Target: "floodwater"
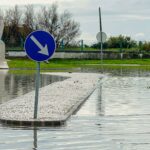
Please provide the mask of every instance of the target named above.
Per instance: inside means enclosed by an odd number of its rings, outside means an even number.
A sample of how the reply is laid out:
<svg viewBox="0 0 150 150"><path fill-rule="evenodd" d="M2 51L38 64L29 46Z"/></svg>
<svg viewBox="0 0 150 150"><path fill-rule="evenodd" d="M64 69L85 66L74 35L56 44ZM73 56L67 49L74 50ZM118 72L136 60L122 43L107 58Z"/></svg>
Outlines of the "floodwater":
<svg viewBox="0 0 150 150"><path fill-rule="evenodd" d="M104 71L110 75L101 80L98 87L84 104L78 112L72 116L64 126L55 128L18 128L16 127L12 128L1 125L0 128L0 150L142 150L149 150L150 148L150 80L149 71L137 70L116 70L110 71ZM31 81L35 78L30 79L31 76L21 77L14 75L9 74L3 85L5 89L0 88L2 96L4 92L5 95L16 95L17 92L12 92L12 87L17 88L17 89L13 91L20 91L18 93L24 94L23 89L31 88ZM29 80L28 85L25 84L27 80ZM17 82L19 87L14 86ZM5 99L0 101L5 102ZM44 80L47 77L43 77Z"/></svg>
<svg viewBox="0 0 150 150"><path fill-rule="evenodd" d="M13 99L17 97L25 94L35 89L35 75L33 74L14 74L10 74L6 72L8 71L1 70L0 73L0 103L6 102L7 101L11 99ZM56 76L51 76L42 74L40 83L41 87L51 84L55 82L62 81L66 79L66 77Z"/></svg>

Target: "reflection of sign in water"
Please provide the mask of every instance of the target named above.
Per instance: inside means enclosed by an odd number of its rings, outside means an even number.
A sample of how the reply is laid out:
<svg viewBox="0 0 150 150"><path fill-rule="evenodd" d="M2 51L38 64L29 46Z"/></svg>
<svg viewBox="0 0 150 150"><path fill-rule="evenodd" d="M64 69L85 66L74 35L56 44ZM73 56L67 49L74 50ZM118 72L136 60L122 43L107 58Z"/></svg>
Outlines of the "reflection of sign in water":
<svg viewBox="0 0 150 150"><path fill-rule="evenodd" d="M25 42L25 50L29 58L38 62L46 61L47 60L51 58L54 53L56 48L56 44L54 39L52 35L49 33L45 31L37 30L39 31L32 32L27 38Z"/></svg>
<svg viewBox="0 0 150 150"><path fill-rule="evenodd" d="M34 141L33 144L34 148L32 149L37 150L38 144L37 133L37 129L35 127L33 130L33 137Z"/></svg>
<svg viewBox="0 0 150 150"><path fill-rule="evenodd" d="M101 32L98 32L96 36L96 37L98 41L98 42L102 42L102 43L106 42L107 37L106 33L102 32L102 35L101 34ZM102 37L102 41L101 39L101 35Z"/></svg>

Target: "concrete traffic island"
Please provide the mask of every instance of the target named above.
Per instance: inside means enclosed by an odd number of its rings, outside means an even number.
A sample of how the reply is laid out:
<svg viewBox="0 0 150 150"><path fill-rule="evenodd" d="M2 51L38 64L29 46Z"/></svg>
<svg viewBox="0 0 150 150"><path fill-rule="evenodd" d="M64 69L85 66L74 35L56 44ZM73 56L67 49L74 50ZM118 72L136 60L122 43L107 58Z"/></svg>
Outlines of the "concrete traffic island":
<svg viewBox="0 0 150 150"><path fill-rule="evenodd" d="M0 105L0 119L1 123L8 125L30 126L59 126L65 124L66 120L78 109L91 94L97 86L98 85L98 81L103 77L103 75L90 73L48 73L51 75L67 76L69 78L63 81L54 83L44 87L40 89L39 100L38 117L37 119L33 119L34 109L34 103L35 91L33 91L22 96Z"/></svg>

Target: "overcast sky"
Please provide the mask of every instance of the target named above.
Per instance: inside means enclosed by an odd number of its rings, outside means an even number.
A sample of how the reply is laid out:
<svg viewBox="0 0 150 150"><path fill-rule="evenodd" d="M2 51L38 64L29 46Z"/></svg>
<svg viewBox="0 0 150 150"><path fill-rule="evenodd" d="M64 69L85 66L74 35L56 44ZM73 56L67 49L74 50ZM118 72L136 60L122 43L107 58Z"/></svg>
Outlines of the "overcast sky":
<svg viewBox="0 0 150 150"><path fill-rule="evenodd" d="M83 39L86 43L92 43L96 41L96 35L99 31L99 24L98 7L101 6L102 11L102 15L103 31L109 36L116 36L120 34L131 36L133 39L138 40L142 40L142 41L146 40L150 40L150 8L149 10L150 4L150 0L57 0L59 7L60 12L67 9L68 10L73 14L73 18L80 23L81 28L81 33L82 33L79 39ZM27 4L51 4L52 2L56 2L56 0L0 0L1 9L2 8L16 4L22 5Z"/></svg>

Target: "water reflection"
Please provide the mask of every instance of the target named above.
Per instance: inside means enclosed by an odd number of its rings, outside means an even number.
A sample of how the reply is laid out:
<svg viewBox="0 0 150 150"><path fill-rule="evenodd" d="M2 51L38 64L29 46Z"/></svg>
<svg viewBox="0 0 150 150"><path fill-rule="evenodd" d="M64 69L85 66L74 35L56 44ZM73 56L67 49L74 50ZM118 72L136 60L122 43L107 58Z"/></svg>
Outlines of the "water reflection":
<svg viewBox="0 0 150 150"><path fill-rule="evenodd" d="M143 77L143 76L147 77L148 76L149 78L150 74L150 67L148 66L143 66L145 67L141 66L117 66L113 65L115 66L105 66L101 67L103 66L97 67L81 68L80 71L83 72L89 72L98 73L102 73L106 74L104 73L111 74L113 76L128 76L135 77L133 76L139 77Z"/></svg>
<svg viewBox="0 0 150 150"><path fill-rule="evenodd" d="M97 112L100 112L98 113L101 117L102 116L105 114L105 110L104 107L105 109L103 98L102 100L102 95L103 91L102 93L103 88L102 90L103 85L102 81L99 86L99 88L97 88L97 99L98 97L97 106Z"/></svg>
<svg viewBox="0 0 150 150"><path fill-rule="evenodd" d="M79 110L76 115L83 116L85 115L92 116L96 114L96 115L103 116L105 113L105 104L103 100L103 94L102 96L103 91L102 93L103 88L101 87L103 87L103 83L101 82L100 82L98 87L88 99L84 105L83 104L82 109Z"/></svg>
<svg viewBox="0 0 150 150"><path fill-rule="evenodd" d="M82 109L79 110L76 115L83 116L85 115L92 116L94 115L103 116L105 115L105 101L103 97L103 87L105 83L106 79L107 81L107 76L106 78L101 79L98 84L98 87L96 89L88 99L84 105L83 104Z"/></svg>
<svg viewBox="0 0 150 150"><path fill-rule="evenodd" d="M1 71L0 74L0 103L2 103L27 93L35 89L35 75L23 74L10 74L6 71ZM47 75L42 74L41 77L41 84L40 82L41 87L45 86L54 82L61 81L66 79L66 77L57 76L53 76Z"/></svg>
<svg viewBox="0 0 150 150"><path fill-rule="evenodd" d="M37 131L37 128L34 128L33 131L33 140L34 138L33 146L33 150L37 150L38 146Z"/></svg>
<svg viewBox="0 0 150 150"><path fill-rule="evenodd" d="M8 72L7 70L1 70L0 75L0 99L1 101L2 97L6 97L7 95L6 88L7 88L5 84L6 76Z"/></svg>
<svg viewBox="0 0 150 150"><path fill-rule="evenodd" d="M150 91L150 78L146 77L123 77L117 76L119 77L114 77L104 78L98 87L83 106L77 113L77 116L94 116L92 115L101 116L109 116L128 115L146 115L150 114L149 112L150 108L150 103L149 99L150 95L149 89Z"/></svg>

